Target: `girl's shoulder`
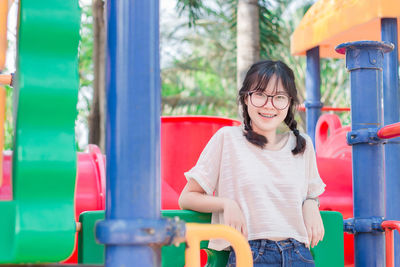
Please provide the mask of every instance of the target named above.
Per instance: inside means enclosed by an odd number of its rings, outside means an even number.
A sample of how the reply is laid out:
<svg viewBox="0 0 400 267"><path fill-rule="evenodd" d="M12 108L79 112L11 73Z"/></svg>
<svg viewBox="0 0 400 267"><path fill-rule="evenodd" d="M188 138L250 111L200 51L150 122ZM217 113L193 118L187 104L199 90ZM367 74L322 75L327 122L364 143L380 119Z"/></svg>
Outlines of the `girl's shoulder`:
<svg viewBox="0 0 400 267"><path fill-rule="evenodd" d="M215 133L217 134L225 136L237 136L238 134L243 135L243 131L242 126L225 126L221 128Z"/></svg>
<svg viewBox="0 0 400 267"><path fill-rule="evenodd" d="M305 137L306 142L306 146L305 151L303 154L309 156L310 156L311 153L314 153L315 155L315 150L313 142L311 138L308 134L304 133L301 132L300 134L304 139Z"/></svg>
<svg viewBox="0 0 400 267"><path fill-rule="evenodd" d="M307 145L310 141L312 144L311 138L307 133L301 132L300 131L300 135L304 138L305 138L305 139L307 143Z"/></svg>
<svg viewBox="0 0 400 267"><path fill-rule="evenodd" d="M225 126L216 131L212 139L216 139L223 143L228 142L235 142L243 138L243 130L241 126Z"/></svg>

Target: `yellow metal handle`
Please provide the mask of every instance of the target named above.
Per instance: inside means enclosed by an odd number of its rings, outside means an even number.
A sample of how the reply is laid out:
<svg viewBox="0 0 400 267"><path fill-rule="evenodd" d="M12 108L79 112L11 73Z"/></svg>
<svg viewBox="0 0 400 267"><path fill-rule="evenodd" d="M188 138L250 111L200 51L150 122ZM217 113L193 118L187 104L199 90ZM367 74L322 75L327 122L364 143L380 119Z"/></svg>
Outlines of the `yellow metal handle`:
<svg viewBox="0 0 400 267"><path fill-rule="evenodd" d="M238 267L252 267L253 263L252 254L248 242L240 232L231 227L224 225L198 224L194 223L186 223L186 237L187 247L185 253L185 261L187 267L200 267L200 241L218 238L227 240L230 243L234 250L236 255L236 263Z"/></svg>

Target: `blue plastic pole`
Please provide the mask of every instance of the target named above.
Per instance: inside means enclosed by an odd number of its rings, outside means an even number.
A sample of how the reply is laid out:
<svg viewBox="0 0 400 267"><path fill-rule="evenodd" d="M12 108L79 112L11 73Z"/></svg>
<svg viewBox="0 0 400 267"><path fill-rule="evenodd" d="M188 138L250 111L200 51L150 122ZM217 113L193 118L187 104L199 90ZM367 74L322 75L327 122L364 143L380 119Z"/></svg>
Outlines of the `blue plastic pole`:
<svg viewBox="0 0 400 267"><path fill-rule="evenodd" d="M382 81L383 53L391 50L392 46L381 42L367 41L340 44L336 50L340 53L346 53L346 66L350 73L351 97L352 132L348 139L356 138L360 138L359 142L353 143L352 150L354 215L357 222L373 217L384 217L385 213L384 196L383 151L383 145L378 141L376 142L368 136L368 129L375 129L383 126L383 109L381 101L383 96ZM359 267L385 266L384 234L366 227L366 229L355 233L355 265ZM364 140L358 136L365 136Z"/></svg>
<svg viewBox="0 0 400 267"><path fill-rule="evenodd" d="M306 123L307 133L311 138L315 147L315 131L317 122L320 115L322 104L320 100L321 96L320 91L320 67L319 46L311 49L306 52L307 57L306 74L305 80L306 88L306 94L307 98L305 102L306 112Z"/></svg>
<svg viewBox="0 0 400 267"><path fill-rule="evenodd" d="M383 66L383 83L384 105L384 124L386 125L398 122L400 121L399 92L398 67L398 41L397 18L386 18L381 20L381 33L382 41L392 42L396 48L390 53L385 54ZM385 153L385 168L386 190L386 219L391 220L400 220L400 203L397 198L400 196L400 178L399 180L400 166L398 163L400 156L400 138L388 140L384 147ZM400 237L397 231L394 231L395 257L395 266L400 266Z"/></svg>
<svg viewBox="0 0 400 267"><path fill-rule="evenodd" d="M157 229L150 227L156 225L160 217L160 81L159 58L159 5L158 0L135 1L129 0L108 0L107 5L107 31L106 84L107 106L106 136L107 178L106 220L100 225L101 240L106 243L105 266L160 266L160 247L151 247L135 234L148 235L157 235ZM149 228L134 229L141 224L142 220L149 220ZM127 231L114 233L117 227ZM123 241L127 244L117 244Z"/></svg>

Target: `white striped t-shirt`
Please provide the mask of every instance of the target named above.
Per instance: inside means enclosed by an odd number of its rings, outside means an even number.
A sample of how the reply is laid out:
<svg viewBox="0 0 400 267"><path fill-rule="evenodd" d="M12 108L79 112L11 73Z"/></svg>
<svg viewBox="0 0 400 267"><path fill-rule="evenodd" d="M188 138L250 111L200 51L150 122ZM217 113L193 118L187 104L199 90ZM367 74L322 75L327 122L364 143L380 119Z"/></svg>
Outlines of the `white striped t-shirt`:
<svg viewBox="0 0 400 267"><path fill-rule="evenodd" d="M289 137L287 142L279 151L262 149L248 142L244 136L241 126L222 127L210 140L202 152L196 165L189 171L185 173L186 179L195 179L208 195L214 195L235 200L243 212L247 224L249 240L277 238L293 238L303 243L309 243L307 234L302 215L302 202L308 197L316 197L323 193L325 186L320 177L317 169L315 153L311 139L305 134L301 134L306 140L306 148L303 154L293 155L291 151L295 146L296 138L291 131L286 133ZM209 242L209 247L216 250L223 250L229 246L229 242L219 239L214 239ZM212 224L224 224L223 213L212 213Z"/></svg>

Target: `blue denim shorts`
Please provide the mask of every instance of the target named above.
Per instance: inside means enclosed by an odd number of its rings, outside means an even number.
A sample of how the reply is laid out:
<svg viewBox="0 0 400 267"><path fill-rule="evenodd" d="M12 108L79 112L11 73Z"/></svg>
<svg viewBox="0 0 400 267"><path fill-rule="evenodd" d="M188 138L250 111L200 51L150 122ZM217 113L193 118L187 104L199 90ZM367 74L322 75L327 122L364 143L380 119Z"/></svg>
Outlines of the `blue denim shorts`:
<svg viewBox="0 0 400 267"><path fill-rule="evenodd" d="M250 246L253 258L254 267L263 267L261 266L270 267L315 267L314 261L310 251L304 244L294 239L290 238L282 241L274 241L265 239L259 240L252 240L248 242ZM227 267L236 267L236 257L234 251L231 250Z"/></svg>

